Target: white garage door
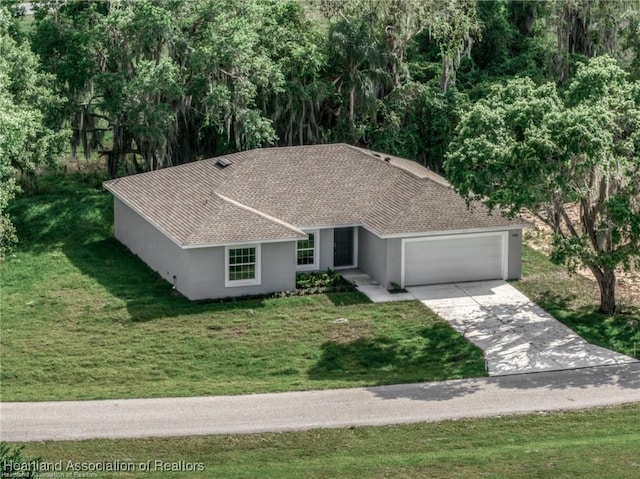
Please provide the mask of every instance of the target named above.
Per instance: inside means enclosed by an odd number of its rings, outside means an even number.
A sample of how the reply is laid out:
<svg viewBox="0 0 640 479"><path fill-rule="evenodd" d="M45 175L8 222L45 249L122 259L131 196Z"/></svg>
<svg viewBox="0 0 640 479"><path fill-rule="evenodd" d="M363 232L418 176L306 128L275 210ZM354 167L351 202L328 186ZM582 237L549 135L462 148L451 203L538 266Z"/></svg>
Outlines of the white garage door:
<svg viewBox="0 0 640 479"><path fill-rule="evenodd" d="M445 238L415 239L405 240L404 249L405 255L404 282L406 286L441 283L496 279L503 278L502 258L503 254L503 234L492 234L479 236L450 236Z"/></svg>

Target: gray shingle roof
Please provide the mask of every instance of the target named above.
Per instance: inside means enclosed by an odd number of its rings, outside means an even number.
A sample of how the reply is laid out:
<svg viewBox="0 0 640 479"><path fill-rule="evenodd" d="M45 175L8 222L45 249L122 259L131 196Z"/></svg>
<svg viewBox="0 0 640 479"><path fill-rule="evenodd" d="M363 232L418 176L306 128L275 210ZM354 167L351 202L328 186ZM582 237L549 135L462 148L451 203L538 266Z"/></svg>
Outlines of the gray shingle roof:
<svg viewBox="0 0 640 479"><path fill-rule="evenodd" d="M305 236L299 228L348 225L361 225L381 236L427 233L441 231L509 227L515 225L499 214L489 215L485 207L477 203L470 211L464 200L448 186L445 180L414 162L371 152L343 144L258 149L225 156L232 163L223 169L216 164L218 157L105 182L105 188L162 230L178 244L188 246L297 239Z"/></svg>

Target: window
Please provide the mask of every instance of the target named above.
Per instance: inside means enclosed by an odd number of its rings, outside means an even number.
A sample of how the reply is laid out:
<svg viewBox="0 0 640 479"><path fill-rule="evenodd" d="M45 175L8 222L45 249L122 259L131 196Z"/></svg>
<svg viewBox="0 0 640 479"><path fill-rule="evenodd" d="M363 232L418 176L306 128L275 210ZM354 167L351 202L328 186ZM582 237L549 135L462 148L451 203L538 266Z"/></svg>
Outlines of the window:
<svg viewBox="0 0 640 479"><path fill-rule="evenodd" d="M318 231L316 230L312 232L306 232L308 236L308 239L297 241L297 262L298 270L309 270L318 269L317 259L318 255Z"/></svg>
<svg viewBox="0 0 640 479"><path fill-rule="evenodd" d="M315 242L315 235L309 232L307 240L298 241L297 252L297 263L299 266L306 265L312 265L314 262L314 254L315 250L314 246Z"/></svg>
<svg viewBox="0 0 640 479"><path fill-rule="evenodd" d="M238 248L236 247L226 247L226 264L227 274L225 282L226 286L236 286L260 284L260 270L259 266L260 258L260 249L259 245L252 245Z"/></svg>

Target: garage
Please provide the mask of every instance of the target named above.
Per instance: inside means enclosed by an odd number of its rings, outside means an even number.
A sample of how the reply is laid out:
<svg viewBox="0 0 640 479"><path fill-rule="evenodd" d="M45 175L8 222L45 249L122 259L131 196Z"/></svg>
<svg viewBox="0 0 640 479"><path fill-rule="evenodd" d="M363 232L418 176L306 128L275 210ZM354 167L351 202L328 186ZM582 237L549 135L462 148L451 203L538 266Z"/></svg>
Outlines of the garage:
<svg viewBox="0 0 640 479"><path fill-rule="evenodd" d="M403 240L403 286L424 285L428 284L497 279L507 278L504 269L505 247L506 239L504 233L489 233L487 234L442 236L426 238L413 238Z"/></svg>

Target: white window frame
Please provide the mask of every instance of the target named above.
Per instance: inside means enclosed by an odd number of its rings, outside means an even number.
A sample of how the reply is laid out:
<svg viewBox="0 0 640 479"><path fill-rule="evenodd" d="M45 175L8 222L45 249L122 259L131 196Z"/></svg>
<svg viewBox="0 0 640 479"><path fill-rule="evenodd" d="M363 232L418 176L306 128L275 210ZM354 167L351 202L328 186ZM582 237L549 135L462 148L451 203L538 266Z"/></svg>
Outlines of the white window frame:
<svg viewBox="0 0 640 479"><path fill-rule="evenodd" d="M231 287L257 285L261 284L261 244L247 244L245 245L231 245L225 246L225 287ZM230 267L229 256L231 250L240 249L246 249L248 248L255 248L255 278L250 279L230 280Z"/></svg>
<svg viewBox="0 0 640 479"><path fill-rule="evenodd" d="M315 229L311 230L302 230L307 234L314 234L314 247L313 264L297 265L298 253L298 243L296 240L296 271L311 271L319 269L319 263L320 241L320 229Z"/></svg>

